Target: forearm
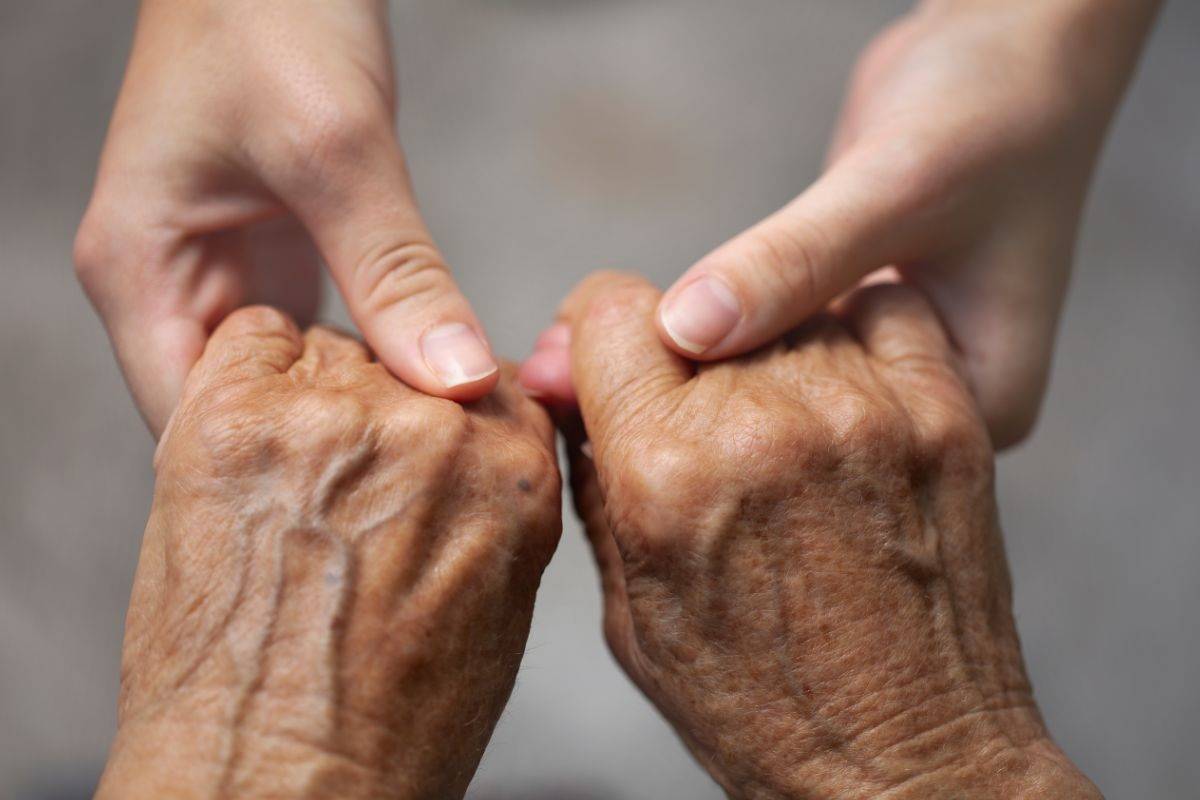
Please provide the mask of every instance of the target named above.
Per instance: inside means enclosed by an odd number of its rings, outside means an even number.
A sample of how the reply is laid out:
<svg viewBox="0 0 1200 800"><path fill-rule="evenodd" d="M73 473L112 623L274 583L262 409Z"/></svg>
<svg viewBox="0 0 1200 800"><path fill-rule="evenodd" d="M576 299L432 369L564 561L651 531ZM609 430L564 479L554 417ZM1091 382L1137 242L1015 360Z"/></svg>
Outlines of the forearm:
<svg viewBox="0 0 1200 800"><path fill-rule="evenodd" d="M1122 25L1132 34L1136 34L1140 28L1142 34L1149 27L1162 4L1162 0L1015 0L923 0L918 5L922 10L939 11L958 11L1010 9L1019 7L1023 4L1030 7L1078 16L1098 16L1110 19L1113 23Z"/></svg>

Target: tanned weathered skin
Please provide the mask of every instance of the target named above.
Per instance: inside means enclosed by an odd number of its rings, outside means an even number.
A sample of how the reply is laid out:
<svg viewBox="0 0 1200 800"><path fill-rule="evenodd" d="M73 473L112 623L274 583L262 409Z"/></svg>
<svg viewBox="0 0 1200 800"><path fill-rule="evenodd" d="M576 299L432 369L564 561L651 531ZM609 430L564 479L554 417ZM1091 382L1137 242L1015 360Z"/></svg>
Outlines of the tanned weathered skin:
<svg viewBox="0 0 1200 800"><path fill-rule="evenodd" d="M510 692L527 637L536 588L560 533L560 485L549 418L505 377L495 394L469 407L421 395L393 379L356 340L321 327L302 335L288 318L267 308L238 310L217 330L193 372L157 455L156 488L127 620L117 735L99 798L442 798L462 796Z"/></svg>
<svg viewBox="0 0 1200 800"><path fill-rule="evenodd" d="M586 431L568 419L575 501L599 560L606 599L605 628L611 648L632 679L672 722L692 752L733 798L1056 798L1100 796L1051 741L1030 692L1011 609L1011 589L994 499L993 458L987 433L935 317L918 294L900 286L872 286L783 342L740 360L696 367L661 348L651 320L659 293L639 279L605 273L586 282L563 307L571 332L571 368Z"/></svg>

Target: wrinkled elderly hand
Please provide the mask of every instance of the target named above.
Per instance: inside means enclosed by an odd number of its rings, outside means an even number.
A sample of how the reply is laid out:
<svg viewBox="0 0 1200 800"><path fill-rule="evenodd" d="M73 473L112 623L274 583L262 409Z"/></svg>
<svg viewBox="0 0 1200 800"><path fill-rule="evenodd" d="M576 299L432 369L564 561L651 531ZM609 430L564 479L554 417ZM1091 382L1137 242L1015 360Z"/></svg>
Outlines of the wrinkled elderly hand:
<svg viewBox="0 0 1200 800"><path fill-rule="evenodd" d="M124 649L118 732L99 797L453 797L464 792L510 691L527 636L536 587L560 534L560 489L550 420L505 377L495 393L470 408L423 395L393 379L356 340L320 327L302 335L288 318L267 308L238 310L214 333L192 374L158 452L156 491L130 605Z"/></svg>
<svg viewBox="0 0 1200 800"><path fill-rule="evenodd" d="M535 386L567 352L590 449L580 447L584 430L574 430L572 488L603 574L606 637L622 666L672 723L698 759L734 798L1093 797L1097 793L1048 738L1026 678L1011 609L1010 584L996 512L988 434L951 359L947 341L928 305L911 289L890 284L862 290L835 316L820 317L782 343L736 361L694 367L661 344L652 320L659 292L638 279L608 275L590 279L564 306L567 326L546 337L522 379Z"/></svg>

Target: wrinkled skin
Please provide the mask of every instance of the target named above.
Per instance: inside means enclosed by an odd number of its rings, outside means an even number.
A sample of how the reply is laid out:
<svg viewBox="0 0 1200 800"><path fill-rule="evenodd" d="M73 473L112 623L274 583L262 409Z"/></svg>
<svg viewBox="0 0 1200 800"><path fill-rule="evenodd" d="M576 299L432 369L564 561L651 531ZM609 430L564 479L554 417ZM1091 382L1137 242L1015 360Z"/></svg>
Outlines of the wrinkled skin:
<svg viewBox="0 0 1200 800"><path fill-rule="evenodd" d="M659 292L636 278L605 274L587 281L564 305L565 327L544 337L538 360L568 359L583 422L558 406L572 446L573 494L602 571L607 641L624 669L673 724L696 757L734 798L1097 797L1096 791L1051 742L1030 692L1011 609L1011 589L996 512L989 437L936 319L920 295L897 284L869 287L780 343L739 360L695 368L660 343L652 320Z"/></svg>
<svg viewBox="0 0 1200 800"><path fill-rule="evenodd" d="M549 418L505 377L494 394L469 408L420 394L395 380L357 341L325 328L301 333L287 317L267 308L236 311L216 330L192 374L158 452L156 489L127 620L117 736L99 794L101 798L222 797L461 797L512 686L529 628L535 592L560 532L560 485Z"/></svg>

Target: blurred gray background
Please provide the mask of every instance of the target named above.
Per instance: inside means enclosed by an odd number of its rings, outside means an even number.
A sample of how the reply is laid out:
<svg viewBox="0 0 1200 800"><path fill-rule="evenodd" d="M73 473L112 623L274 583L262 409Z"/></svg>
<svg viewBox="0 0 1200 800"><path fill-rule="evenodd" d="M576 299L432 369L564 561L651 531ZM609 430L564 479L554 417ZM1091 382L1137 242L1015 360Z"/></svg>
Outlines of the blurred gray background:
<svg viewBox="0 0 1200 800"><path fill-rule="evenodd" d="M401 128L426 216L502 354L521 358L563 294L586 272L605 265L642 270L664 285L708 248L787 201L816 174L850 64L872 34L909 5L901 0L688 2L429 0L396 4L395 29L403 99ZM1036 438L1000 463L1001 504L1017 589L1018 619L1038 696L1057 739L1112 798L1195 798L1200 781L1200 623L1200 308L1200 3L1169 3L1109 143L1089 205L1050 395ZM122 619L151 489L151 443L125 392L101 328L73 279L69 255L128 48L135 6L131 0L0 0L0 630L0 796L31 800L89 797L113 728ZM562 546L546 576L520 682L471 792L479 800L506 798L714 798L720 795L616 668L600 642L596 580L577 525L569 517Z"/></svg>

